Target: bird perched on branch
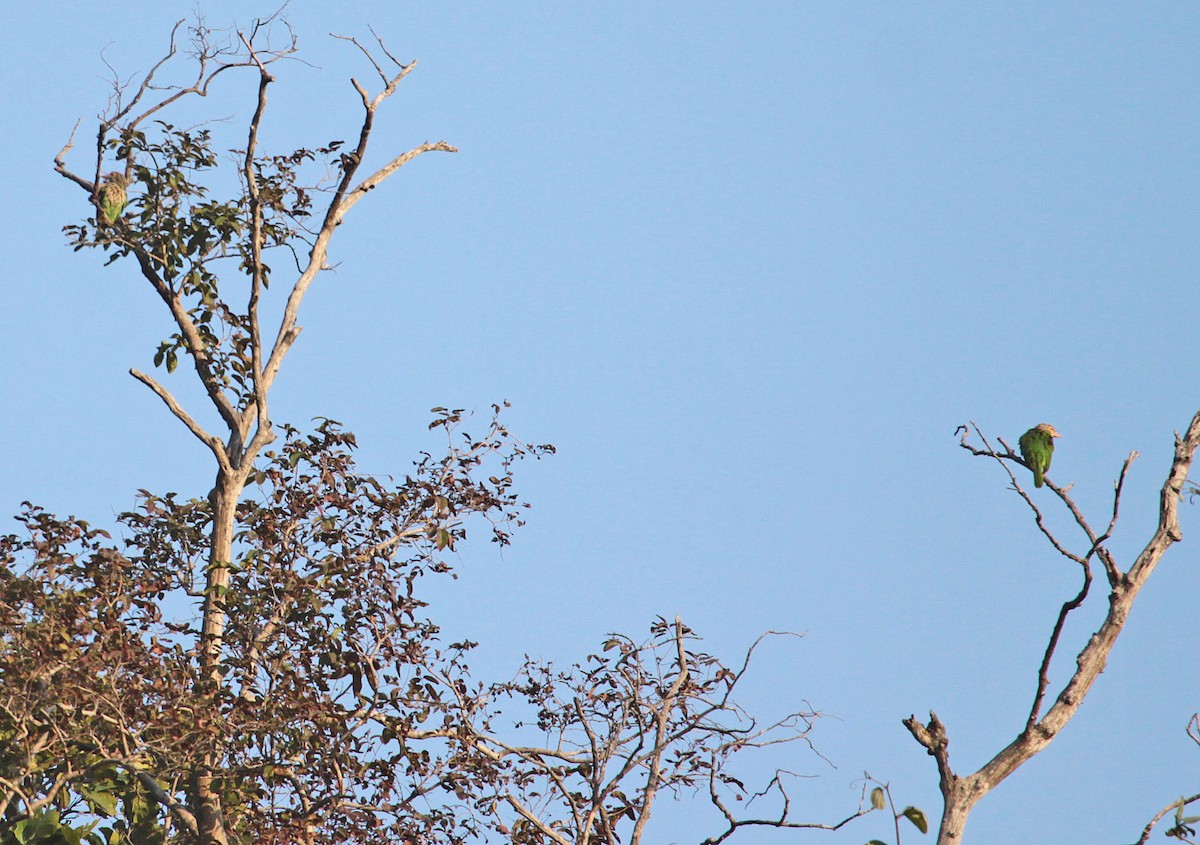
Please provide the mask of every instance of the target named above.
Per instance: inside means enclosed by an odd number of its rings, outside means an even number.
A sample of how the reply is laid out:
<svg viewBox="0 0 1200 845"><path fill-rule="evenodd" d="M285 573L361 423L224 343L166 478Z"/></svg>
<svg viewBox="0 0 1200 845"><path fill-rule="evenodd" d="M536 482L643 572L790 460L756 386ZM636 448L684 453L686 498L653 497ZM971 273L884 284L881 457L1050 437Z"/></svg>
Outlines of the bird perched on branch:
<svg viewBox="0 0 1200 845"><path fill-rule="evenodd" d="M102 217L106 225L112 225L123 213L128 202L126 189L130 181L124 174L117 172L111 172L105 176L99 197Z"/></svg>
<svg viewBox="0 0 1200 845"><path fill-rule="evenodd" d="M1053 426L1046 423L1042 423L1024 433L1019 440L1019 445L1022 457L1033 473L1035 488L1043 487L1044 475L1050 467L1054 448L1053 439L1060 436Z"/></svg>

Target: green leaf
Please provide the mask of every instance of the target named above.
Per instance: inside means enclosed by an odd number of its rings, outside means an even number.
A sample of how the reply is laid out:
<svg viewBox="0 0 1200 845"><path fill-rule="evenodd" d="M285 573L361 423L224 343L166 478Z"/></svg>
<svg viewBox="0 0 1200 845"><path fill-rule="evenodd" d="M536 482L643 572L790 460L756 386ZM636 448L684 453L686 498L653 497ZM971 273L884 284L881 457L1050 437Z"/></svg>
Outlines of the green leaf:
<svg viewBox="0 0 1200 845"><path fill-rule="evenodd" d="M116 814L118 799L111 792L103 788L88 786L80 788L81 793L88 805L90 810L104 817L108 817Z"/></svg>
<svg viewBox="0 0 1200 845"><path fill-rule="evenodd" d="M174 349L167 351L166 360L166 364L168 373L173 373L178 365L178 359L177 354Z"/></svg>
<svg viewBox="0 0 1200 845"><path fill-rule="evenodd" d="M887 843L880 840L873 840L875 839L869 841L866 845L888 845Z"/></svg>
<svg viewBox="0 0 1200 845"><path fill-rule="evenodd" d="M12 829L12 834L16 841L22 845L59 840L69 841L67 834L73 831L61 824L58 810L50 810L37 813L15 824Z"/></svg>
<svg viewBox="0 0 1200 845"><path fill-rule="evenodd" d="M920 809L913 806L908 806L902 811L902 815L906 818L923 834L928 832L928 824L925 815Z"/></svg>

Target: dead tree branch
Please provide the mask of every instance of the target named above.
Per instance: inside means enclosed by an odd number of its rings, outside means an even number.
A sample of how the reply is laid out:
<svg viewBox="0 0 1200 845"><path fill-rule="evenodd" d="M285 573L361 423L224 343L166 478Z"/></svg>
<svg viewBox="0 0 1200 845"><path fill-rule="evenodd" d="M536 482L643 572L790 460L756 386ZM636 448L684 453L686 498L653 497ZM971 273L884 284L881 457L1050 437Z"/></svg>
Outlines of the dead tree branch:
<svg viewBox="0 0 1200 845"><path fill-rule="evenodd" d="M1200 412L1196 413L1184 435L1176 434L1173 462L1160 492L1159 522L1147 545L1124 574L1104 545L1115 527L1124 480L1137 453L1132 453L1126 460L1115 485L1113 512L1105 533L1096 535L1066 490L1046 481L1088 538L1089 548L1083 555L1070 553L1045 526L1040 511L1020 486L1007 463L1026 464L1001 440L1004 452L993 449L974 423L960 427L960 445L975 455L992 458L1001 464L1016 490L1033 510L1038 528L1058 552L1084 567L1085 587L1062 607L1039 671L1038 688L1028 721L1021 733L974 774L956 775L949 762L947 730L933 712L927 726L910 717L903 722L918 742L936 759L945 806L938 839L939 845L961 844L964 826L974 805L1020 766L1043 749L1074 716L1105 665L1137 596L1168 548L1183 538L1178 521L1178 504L1200 440ZM1110 582L1109 607L1104 620L1077 655L1075 669L1045 714L1039 716L1048 681L1048 669L1066 615L1086 598L1089 579L1087 562L1094 554L1101 558ZM966 442L972 428L985 444L982 450Z"/></svg>

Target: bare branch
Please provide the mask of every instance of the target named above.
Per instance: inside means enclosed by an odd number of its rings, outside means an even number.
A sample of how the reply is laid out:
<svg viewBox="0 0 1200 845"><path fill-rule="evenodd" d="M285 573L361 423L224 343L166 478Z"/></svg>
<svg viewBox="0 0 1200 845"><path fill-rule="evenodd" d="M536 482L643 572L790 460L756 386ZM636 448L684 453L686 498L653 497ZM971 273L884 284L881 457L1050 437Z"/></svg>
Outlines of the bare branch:
<svg viewBox="0 0 1200 845"><path fill-rule="evenodd" d="M1005 461L1012 461L1028 467L1024 460L1019 456L1001 439L1000 443L1004 446L1005 452L999 452L993 449L985 436L975 423L971 420L970 425L984 444L985 449L977 449L967 442L969 431L966 426L959 426L959 431L963 432L960 441L960 446L977 456L994 458L1009 477L1014 490L1020 495L1033 512L1038 529L1061 555L1082 566L1087 566L1086 559L1067 550L1045 525L1043 514L1026 490L1019 483L1015 475ZM1045 483L1065 500L1069 500L1065 492L1056 487L1046 478Z"/></svg>
<svg viewBox="0 0 1200 845"><path fill-rule="evenodd" d="M1084 566L1084 580L1077 595L1063 604L1060 610L1038 671L1038 682L1034 700L1027 721L1026 730L1032 729L1039 716L1046 690L1049 684L1049 669L1068 616L1074 610L1080 607L1087 597L1092 583L1092 575L1089 567Z"/></svg>
<svg viewBox="0 0 1200 845"><path fill-rule="evenodd" d="M151 389L164 403L173 414L203 443L211 450L224 471L231 471L224 443L218 438L208 433L183 409L169 392L150 376L136 369L130 369L130 374Z"/></svg>
<svg viewBox="0 0 1200 845"><path fill-rule="evenodd" d="M1200 792L1191 796L1182 797L1163 808L1146 824L1140 836L1133 845L1144 845L1148 842L1154 828L1161 819L1171 812L1179 813L1183 808L1193 803L1200 801ZM1182 839L1186 829L1175 832L1168 831L1167 836L1176 835Z"/></svg>
<svg viewBox="0 0 1200 845"><path fill-rule="evenodd" d="M1138 451L1131 451L1130 455L1125 460L1114 487L1114 494L1112 514L1110 521L1105 531L1097 540L1094 545L1094 549L1104 565L1110 586L1116 586L1122 575L1111 554L1104 544L1112 537L1119 515L1121 499L1124 485L1128 472L1132 465L1139 455Z"/></svg>
<svg viewBox="0 0 1200 845"><path fill-rule="evenodd" d="M250 244L251 289L248 306L248 317L251 342L251 372L257 426L255 436L249 444L245 444L245 455L233 455L233 460L240 465L243 461L252 462L257 452L273 438L268 407L268 390L263 381L263 350L258 307L261 294L266 282L262 253L263 245L263 209L255 162L258 134L266 107L268 87L274 78L258 58L249 40L239 31L239 35L257 66L260 74L256 109L250 122L243 171L249 202L251 223ZM247 431L243 430L239 433L244 444Z"/></svg>
<svg viewBox="0 0 1200 845"><path fill-rule="evenodd" d="M726 820L727 828L715 836L702 840L701 845L718 845L733 835L741 828L762 827L781 829L803 829L836 831L853 821L872 812L870 808L863 808L837 822L828 823L791 821L789 817L791 810L791 800L782 781L782 775L792 773L777 772L760 795L773 790L781 794L783 799L782 807L778 815L772 818L739 818L731 812L718 792L715 780L715 773L710 776L709 785L710 800Z"/></svg>
<svg viewBox="0 0 1200 845"><path fill-rule="evenodd" d="M77 184L92 196L96 193L98 181L91 183L66 169L65 158L74 145L74 137L82 120L77 120L65 145L54 158L55 171Z"/></svg>
<svg viewBox="0 0 1200 845"><path fill-rule="evenodd" d="M1068 554L1084 566L1094 553L1102 559L1111 585L1108 610L1103 622L1076 657L1076 668L1045 715L1038 718L1050 660L1066 614L1082 600L1087 589L1063 606L1039 673L1039 688L1029 720L1021 733L974 774L959 777L950 769L945 729L932 713L929 725L924 727L911 717L904 722L914 737L937 761L945 805L938 842L959 842L969 814L975 803L1050 742L1078 710L1096 678L1102 672L1112 648L1123 629L1137 595L1169 547L1183 538L1178 523L1178 503L1200 440L1200 412L1195 414L1184 437L1176 434L1174 460L1160 495L1160 518L1153 537L1124 575L1103 545L1111 535L1117 519L1125 477L1137 453L1127 457L1115 486L1113 514L1105 533L1097 537L1066 491L1047 482L1071 513L1092 544L1084 558ZM1004 461L1023 463L1004 442L1006 453L996 453L984 439L985 449L977 449L966 442L969 430L963 425L960 445L977 455L995 458L1016 483ZM1040 512L1035 510L1039 527L1061 553L1062 549L1042 525ZM1027 494L1017 489L1033 508Z"/></svg>
<svg viewBox="0 0 1200 845"><path fill-rule="evenodd" d="M286 354L298 333L297 323L300 305L307 290L324 267L333 231L342 221L348 211L367 193L405 164L424 152L437 151L458 152L456 148L444 142L427 143L399 155L352 190L350 186L364 159L374 123L375 112L381 102L394 92L398 84L416 65L415 60L388 81L384 90L373 99L369 99L368 94L356 81L351 80L363 99L364 113L357 145L353 151L344 155L342 161L343 173L331 199L310 253L308 264L295 283L286 303L276 340L264 368L263 389L270 389ZM334 36L353 43L363 49L354 39Z"/></svg>
<svg viewBox="0 0 1200 845"><path fill-rule="evenodd" d="M260 68L293 54L297 49L296 36L289 30L290 42L286 47L265 51L254 47L243 39L248 51L245 58L238 59L236 53L224 47L210 44L207 37L210 31L200 23L193 31L193 44L197 66L197 72L193 83L186 87L168 87L173 93L152 105L145 111L129 120L125 125L126 131L135 128L150 117L188 95L207 96L210 86L219 75L233 68L256 66ZM158 90L152 83L155 75L177 52L175 40L177 29L185 22L180 20L172 31L168 53L148 73L132 101L105 122L109 126L114 126L126 117L148 92ZM263 26L275 20L282 8L268 18L255 21L255 32ZM223 56L232 56L230 60L220 61ZM210 73L209 66L214 63L218 64Z"/></svg>
<svg viewBox="0 0 1200 845"><path fill-rule="evenodd" d="M369 50L359 43L355 37L338 35L334 33L329 34L336 39L350 42L362 53L375 69L385 87L394 86L391 78L387 75ZM415 61L406 67L395 59L384 47L378 35L371 29L373 35L386 55L395 62L401 71L401 75L396 81L403 77L416 63ZM363 90L357 81L352 80L354 87L364 94L364 104L368 99Z"/></svg>
<svg viewBox="0 0 1200 845"><path fill-rule="evenodd" d="M370 191L375 189L384 180L410 161L423 153L433 151L458 152L458 148L442 141L432 143L427 142L396 157L386 165L378 170L352 190L338 208L335 220L335 225L340 222L347 212Z"/></svg>

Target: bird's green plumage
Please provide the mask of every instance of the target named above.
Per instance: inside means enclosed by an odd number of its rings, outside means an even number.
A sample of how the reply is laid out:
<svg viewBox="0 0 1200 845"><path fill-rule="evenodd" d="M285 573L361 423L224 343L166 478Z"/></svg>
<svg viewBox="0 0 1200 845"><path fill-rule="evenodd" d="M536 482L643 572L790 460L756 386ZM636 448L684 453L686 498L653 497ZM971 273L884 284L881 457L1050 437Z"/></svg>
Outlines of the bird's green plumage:
<svg viewBox="0 0 1200 845"><path fill-rule="evenodd" d="M1050 467L1054 449L1053 438L1060 436L1050 424L1042 423L1024 433L1019 440L1019 446L1023 458L1033 473L1035 487L1039 488L1043 486L1045 474Z"/></svg>
<svg viewBox="0 0 1200 845"><path fill-rule="evenodd" d="M102 216L106 224L111 225L122 215L127 204L127 190L128 180L122 173L114 172L107 175L101 188L99 196Z"/></svg>

